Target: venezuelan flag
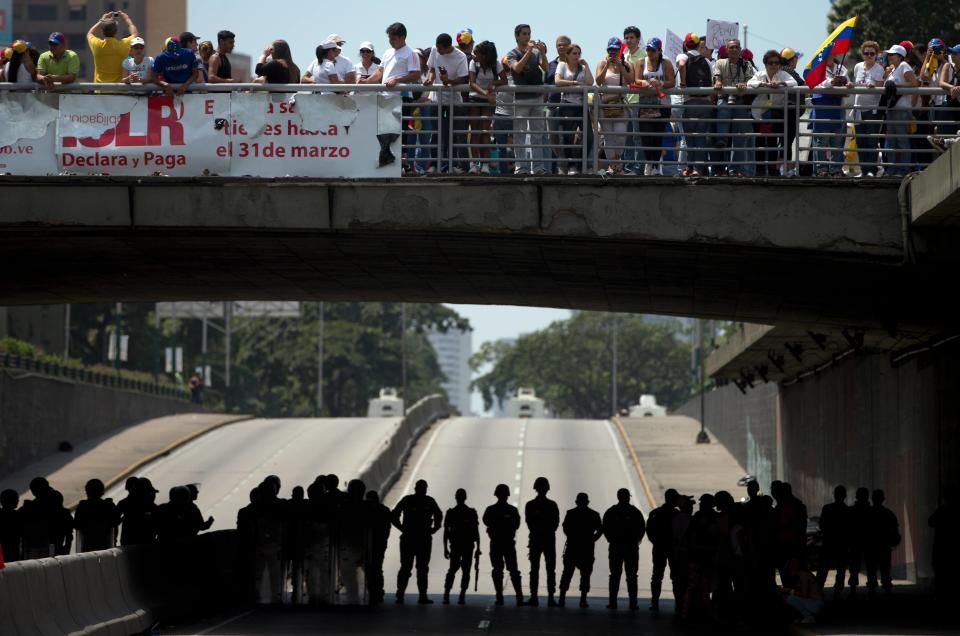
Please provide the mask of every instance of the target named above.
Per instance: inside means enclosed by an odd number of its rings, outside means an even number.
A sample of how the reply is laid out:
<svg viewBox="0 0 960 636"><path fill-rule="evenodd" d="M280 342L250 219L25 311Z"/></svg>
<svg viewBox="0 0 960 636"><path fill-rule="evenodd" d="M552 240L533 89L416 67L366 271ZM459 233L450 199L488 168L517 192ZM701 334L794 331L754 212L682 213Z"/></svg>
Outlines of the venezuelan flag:
<svg viewBox="0 0 960 636"><path fill-rule="evenodd" d="M805 67L803 75L806 85L813 88L825 80L827 71L833 57L847 53L851 49L853 32L858 18L854 17L839 25L818 48L812 58Z"/></svg>

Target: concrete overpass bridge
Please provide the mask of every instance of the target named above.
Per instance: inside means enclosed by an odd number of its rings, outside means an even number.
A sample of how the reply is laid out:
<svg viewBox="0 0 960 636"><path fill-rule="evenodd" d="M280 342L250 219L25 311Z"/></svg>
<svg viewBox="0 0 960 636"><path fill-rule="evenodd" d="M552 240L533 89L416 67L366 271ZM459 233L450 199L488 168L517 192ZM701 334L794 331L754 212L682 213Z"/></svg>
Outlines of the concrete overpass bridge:
<svg viewBox="0 0 960 636"><path fill-rule="evenodd" d="M353 182L282 179L52 177L46 178L5 177L0 182L0 258L8 274L0 283L1 304L46 304L109 301L266 299L366 300L527 305L724 318L767 324L787 323L919 333L940 328L946 319L941 293L952 286L960 264L953 246L960 233L940 208L934 224L915 224L899 199L899 182L887 180L642 179L452 178Z"/></svg>

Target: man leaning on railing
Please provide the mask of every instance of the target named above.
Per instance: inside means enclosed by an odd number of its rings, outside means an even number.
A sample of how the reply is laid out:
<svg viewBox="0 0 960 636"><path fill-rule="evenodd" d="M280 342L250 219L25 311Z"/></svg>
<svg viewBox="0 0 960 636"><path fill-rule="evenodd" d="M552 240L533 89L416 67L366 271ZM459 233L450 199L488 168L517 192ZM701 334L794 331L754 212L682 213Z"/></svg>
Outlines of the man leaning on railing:
<svg viewBox="0 0 960 636"><path fill-rule="evenodd" d="M61 32L50 33L48 40L49 50L40 55L37 65L36 81L48 89L52 88L55 83L62 84L70 84L75 82L79 73L80 61L76 52L67 49L66 36Z"/></svg>

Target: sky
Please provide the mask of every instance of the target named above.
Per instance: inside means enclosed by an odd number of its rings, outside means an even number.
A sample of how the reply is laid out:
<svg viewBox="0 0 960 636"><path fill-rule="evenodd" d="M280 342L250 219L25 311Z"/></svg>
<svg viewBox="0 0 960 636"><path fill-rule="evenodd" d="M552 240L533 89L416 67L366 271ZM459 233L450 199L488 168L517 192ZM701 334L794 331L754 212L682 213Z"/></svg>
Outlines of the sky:
<svg viewBox="0 0 960 636"><path fill-rule="evenodd" d="M585 59L594 66L603 54L610 36L621 36L625 26L638 25L645 40L654 37L664 38L667 28L682 37L687 32L705 33L707 19L737 22L746 30L746 45L760 57L767 49L789 47L806 54L801 59L802 66L826 36L826 15L830 6L829 0L795 0L790 3L765 3L741 0L685 0L681 3L669 2L618 3L615 10L599 4L596 9L580 2L530 0L505 4L500 7L494 3L465 3L451 6L450 1L414 0L404 3L370 0L359 3L308 0L278 0L268 12L260 0L188 0L188 29L203 39L215 40L216 32L226 28L236 33L237 51L250 54L255 64L258 54L276 38L289 41L295 62L304 69L314 57L314 49L328 34L337 33L346 40L343 53L357 63L360 42L372 41L379 56L386 46L385 26L397 20L406 24L409 44L414 47L432 46L438 33L454 33L472 27L476 41L493 40L502 55L514 46L513 28L516 23L530 23L533 37L547 42L551 59L556 55L552 43L563 33L582 46ZM474 350L483 342L532 332L571 315L568 310L469 305L450 305L472 322ZM474 396L474 410L479 413L480 396Z"/></svg>
<svg viewBox="0 0 960 636"><path fill-rule="evenodd" d="M414 0L406 3L366 0L360 3L307 0L277 0L267 12L261 0L188 0L188 29L204 39L215 40L216 32L225 28L237 33L237 50L252 55L255 64L258 54L276 38L290 42L295 62L304 69L314 57L314 48L329 34L336 32L346 40L343 53L357 63L359 44L366 39L374 43L378 56L387 45L384 30L393 21L403 22L409 31L408 44L414 47L432 46L439 32L453 34L470 26L477 41L488 39L496 43L501 55L514 46L513 28L516 23L530 23L533 37L547 42L551 58L556 55L552 45L558 35L566 34L583 47L584 58L594 66L603 54L609 37L622 35L624 26L638 25L645 40L655 36L663 39L668 28L682 37L687 32L705 33L707 19L730 21L748 27L747 44L760 58L765 50L789 46L806 54L800 64L804 63L827 35L825 18L830 6L829 0L796 0L786 3L733 0L694 0L655 2L616 3L615 9L600 4L594 8L581 2L528 0L524 2L452 4L435 0Z"/></svg>

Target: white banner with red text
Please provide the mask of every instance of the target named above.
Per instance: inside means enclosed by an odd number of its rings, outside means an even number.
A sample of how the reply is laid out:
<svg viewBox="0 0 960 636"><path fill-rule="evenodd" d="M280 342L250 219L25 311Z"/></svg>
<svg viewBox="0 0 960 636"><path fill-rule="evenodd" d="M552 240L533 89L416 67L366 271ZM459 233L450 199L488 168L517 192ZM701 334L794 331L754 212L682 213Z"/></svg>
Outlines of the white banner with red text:
<svg viewBox="0 0 960 636"><path fill-rule="evenodd" d="M7 100L0 100L0 109L12 123L0 136L0 172L19 175L46 175L50 174L136 176L232 176L346 178L388 178L401 176L399 160L380 167L381 139L389 143L393 155L400 156L400 100L374 94L353 96L306 93L292 95L263 93L194 93L181 96L59 95L59 111L44 104L51 97L12 93Z"/></svg>

